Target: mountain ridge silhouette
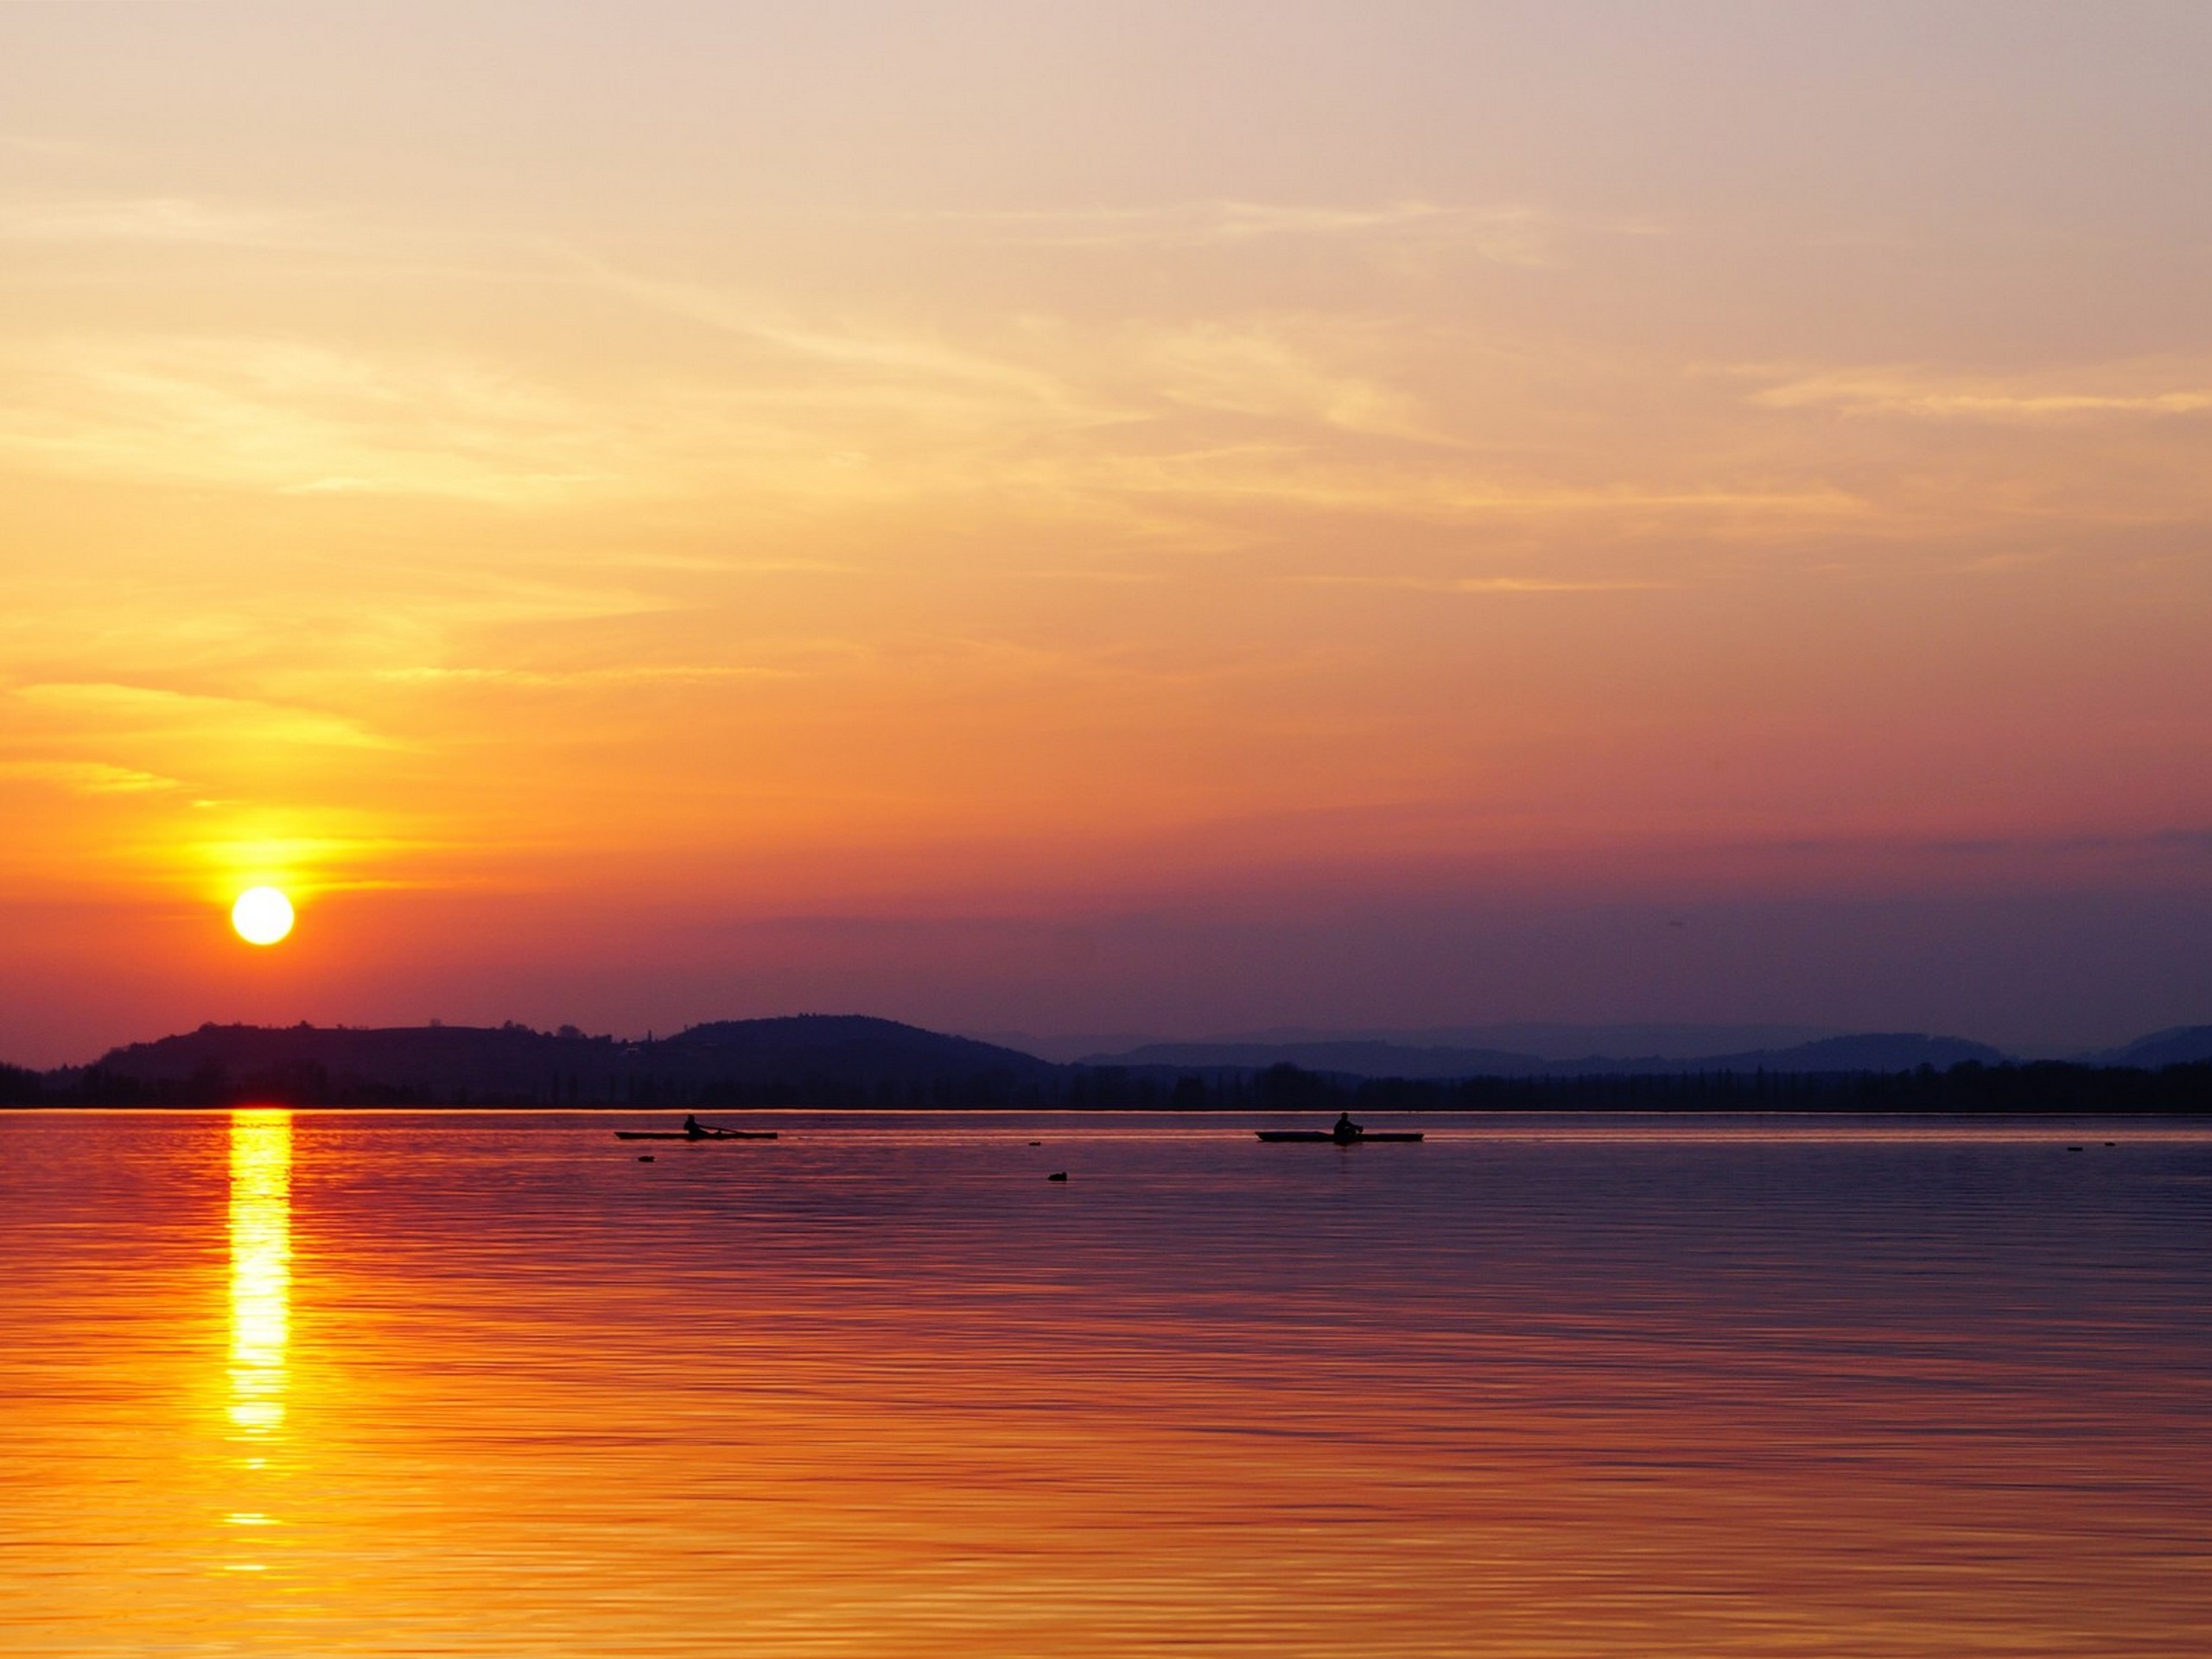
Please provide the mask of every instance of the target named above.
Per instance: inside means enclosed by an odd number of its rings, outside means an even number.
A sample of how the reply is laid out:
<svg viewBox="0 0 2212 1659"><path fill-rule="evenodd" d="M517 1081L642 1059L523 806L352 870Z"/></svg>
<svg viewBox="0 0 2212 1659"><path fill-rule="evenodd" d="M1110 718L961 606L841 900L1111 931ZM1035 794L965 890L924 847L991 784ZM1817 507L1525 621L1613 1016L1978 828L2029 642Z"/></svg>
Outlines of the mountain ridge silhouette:
<svg viewBox="0 0 2212 1659"><path fill-rule="evenodd" d="M1159 1043L1060 1064L1005 1046L863 1014L800 1014L704 1022L663 1038L620 1039L564 1027L549 1033L521 1024L380 1027L216 1025L111 1049L92 1064L43 1073L0 1066L0 1103L203 1105L258 1101L315 1105L614 1107L1033 1108L1314 1109L1325 1099L1389 1097L1407 1109L1606 1109L1646 1102L1671 1109L1741 1109L1762 1101L1785 1110L1901 1100L1904 1109L2005 1109L2005 1101L2063 1102L2088 1075L2119 1080L2094 1100L2163 1101L2189 1083L2179 1072L2212 1070L2212 1027L2174 1027L2073 1062L2021 1062L1986 1044L1918 1033L1839 1034L1779 1048L1706 1055L1586 1056L1565 1060L1502 1050L1418 1046L1370 1039L1289 1042ZM2173 1072L2160 1093L2123 1080ZM1912 1088L1859 1086L1881 1078L1911 1080Z"/></svg>

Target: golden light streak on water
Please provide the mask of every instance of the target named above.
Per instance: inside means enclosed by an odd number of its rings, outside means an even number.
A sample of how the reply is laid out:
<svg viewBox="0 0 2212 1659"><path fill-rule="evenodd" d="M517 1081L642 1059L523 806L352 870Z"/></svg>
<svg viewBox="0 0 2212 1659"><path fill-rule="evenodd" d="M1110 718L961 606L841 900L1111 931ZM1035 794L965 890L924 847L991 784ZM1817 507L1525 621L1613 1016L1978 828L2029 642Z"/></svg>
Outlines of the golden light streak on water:
<svg viewBox="0 0 2212 1659"><path fill-rule="evenodd" d="M233 1112L231 1124L229 1418L245 1436L258 1440L271 1434L284 1423L290 1287L289 1202L292 1122L287 1110L248 1109Z"/></svg>

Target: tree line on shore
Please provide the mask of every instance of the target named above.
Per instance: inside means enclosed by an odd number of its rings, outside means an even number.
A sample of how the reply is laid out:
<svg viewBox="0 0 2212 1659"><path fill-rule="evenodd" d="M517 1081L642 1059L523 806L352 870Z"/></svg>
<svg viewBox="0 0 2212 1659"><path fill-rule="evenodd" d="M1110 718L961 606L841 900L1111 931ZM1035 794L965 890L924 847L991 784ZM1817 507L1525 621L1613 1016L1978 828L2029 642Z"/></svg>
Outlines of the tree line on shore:
<svg viewBox="0 0 2212 1659"><path fill-rule="evenodd" d="M1057 1109L1306 1112L1605 1111L2212 1114L2212 1062L2144 1069L2053 1062L1992 1065L1975 1062L1891 1073L1724 1071L1582 1076L1482 1077L1448 1080L1360 1079L1281 1064L1260 1069L1080 1066L920 1077L861 1077L822 1071L727 1078L661 1074L646 1066L616 1075L588 1096L559 1074L488 1088L434 1090L337 1076L312 1061L243 1072L210 1065L186 1077L144 1077L92 1067L50 1075L0 1064L0 1106L207 1108L259 1103L310 1107L554 1107L877 1109Z"/></svg>

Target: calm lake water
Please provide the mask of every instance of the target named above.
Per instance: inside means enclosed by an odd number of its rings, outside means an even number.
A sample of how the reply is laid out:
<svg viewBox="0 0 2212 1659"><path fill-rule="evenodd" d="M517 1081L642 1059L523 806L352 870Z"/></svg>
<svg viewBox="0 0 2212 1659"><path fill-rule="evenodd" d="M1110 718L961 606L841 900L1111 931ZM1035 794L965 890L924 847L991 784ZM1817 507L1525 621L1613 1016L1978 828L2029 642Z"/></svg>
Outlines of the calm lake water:
<svg viewBox="0 0 2212 1659"><path fill-rule="evenodd" d="M782 1114L774 1144L618 1144L616 1115L252 1113L0 1116L0 1651L19 1655L1045 1656L2188 1656L2212 1651L2212 1135L2149 1124L1899 1127L1680 1120L1428 1120L1422 1146L1261 1146L1253 1119Z"/></svg>

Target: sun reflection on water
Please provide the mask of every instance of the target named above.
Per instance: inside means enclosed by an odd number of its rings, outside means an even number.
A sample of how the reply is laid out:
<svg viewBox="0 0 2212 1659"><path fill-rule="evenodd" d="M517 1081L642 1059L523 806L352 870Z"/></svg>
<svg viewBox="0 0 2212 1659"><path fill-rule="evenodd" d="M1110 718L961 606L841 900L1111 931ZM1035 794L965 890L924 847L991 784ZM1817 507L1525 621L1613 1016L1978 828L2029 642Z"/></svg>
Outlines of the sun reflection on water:
<svg viewBox="0 0 2212 1659"><path fill-rule="evenodd" d="M292 1124L289 1112L255 1109L233 1112L231 1127L229 1417L244 1435L258 1440L272 1434L284 1422L290 1287L289 1198Z"/></svg>

